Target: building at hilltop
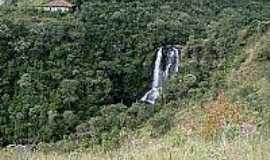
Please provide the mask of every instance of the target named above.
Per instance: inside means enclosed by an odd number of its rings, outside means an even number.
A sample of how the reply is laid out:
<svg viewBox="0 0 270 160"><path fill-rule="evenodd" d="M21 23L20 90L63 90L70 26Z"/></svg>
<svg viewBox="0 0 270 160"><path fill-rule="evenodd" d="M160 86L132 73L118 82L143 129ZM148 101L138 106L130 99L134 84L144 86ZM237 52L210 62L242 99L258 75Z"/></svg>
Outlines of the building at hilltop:
<svg viewBox="0 0 270 160"><path fill-rule="evenodd" d="M75 11L76 7L77 6L64 0L52 0L52 1L47 4L46 4L42 6L45 11L49 11L53 12L57 11L66 12L71 11Z"/></svg>

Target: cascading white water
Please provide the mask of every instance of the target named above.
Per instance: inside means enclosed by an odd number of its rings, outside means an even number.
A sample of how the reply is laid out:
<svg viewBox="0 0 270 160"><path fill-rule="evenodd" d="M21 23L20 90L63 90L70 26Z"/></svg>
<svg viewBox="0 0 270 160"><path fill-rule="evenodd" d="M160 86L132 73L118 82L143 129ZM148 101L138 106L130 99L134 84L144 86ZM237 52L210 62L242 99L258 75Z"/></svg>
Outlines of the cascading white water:
<svg viewBox="0 0 270 160"><path fill-rule="evenodd" d="M153 79L152 83L151 88L140 100L151 104L155 104L156 100L158 99L160 94L159 92L161 91L163 83L174 74L178 72L179 60L179 49L173 47L169 48L164 48L162 47L158 49L155 62L155 65L153 73Z"/></svg>
<svg viewBox="0 0 270 160"><path fill-rule="evenodd" d="M160 71L159 67L161 63L162 57L162 48L160 48L157 53L157 57L155 63L154 73L154 77L152 85L152 88L156 88L159 87L160 79L159 80L160 75Z"/></svg>

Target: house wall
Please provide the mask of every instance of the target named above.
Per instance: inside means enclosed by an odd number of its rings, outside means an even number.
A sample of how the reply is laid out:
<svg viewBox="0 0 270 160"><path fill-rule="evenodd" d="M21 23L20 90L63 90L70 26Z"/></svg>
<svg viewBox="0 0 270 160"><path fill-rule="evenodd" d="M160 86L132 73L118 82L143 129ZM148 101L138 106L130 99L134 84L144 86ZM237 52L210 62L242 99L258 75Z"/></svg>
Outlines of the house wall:
<svg viewBox="0 0 270 160"><path fill-rule="evenodd" d="M4 4L5 0L0 0L0 5Z"/></svg>
<svg viewBox="0 0 270 160"><path fill-rule="evenodd" d="M64 7L44 7L44 10L47 11L55 12L58 11L65 12L70 11L70 8Z"/></svg>

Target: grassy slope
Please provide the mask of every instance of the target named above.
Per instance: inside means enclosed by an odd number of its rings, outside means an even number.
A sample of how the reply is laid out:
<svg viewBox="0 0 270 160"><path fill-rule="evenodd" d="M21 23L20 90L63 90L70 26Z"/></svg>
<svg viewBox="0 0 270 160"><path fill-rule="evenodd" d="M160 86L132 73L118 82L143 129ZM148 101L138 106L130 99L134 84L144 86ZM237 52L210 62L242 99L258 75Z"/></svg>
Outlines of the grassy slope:
<svg viewBox="0 0 270 160"><path fill-rule="evenodd" d="M8 160L21 158L30 160L39 159L41 160L50 159L62 160L67 159L81 160L92 159L134 159L138 160L145 159L150 160L173 159L189 160L192 159L196 160L209 159L213 159L217 160L222 159L245 160L267 160L270 156L270 140L261 134L263 131L259 129L252 135L247 137L238 136L232 141L228 140L214 141L205 141L197 134L199 126L202 126L204 114L202 107L193 106L175 114L174 123L174 128L164 136L156 139L150 138L151 131L149 130L147 125L136 133L130 134L127 141L125 141L120 149L116 151L105 152L89 152L85 153L77 152L69 154L52 154L48 155L41 153L27 154L23 153L5 152L0 153L0 160ZM249 91L245 94L240 94L245 90L252 88L261 99L256 105L268 105L266 101L270 99L270 90L269 79L268 79L270 71L269 61L265 60L260 60L260 55L262 51L269 52L270 40L270 30L251 38L247 43L246 47L242 50L241 54L236 58L234 63L235 67L228 75L226 79L227 88L224 93L239 103L250 106L254 105L247 99L253 94L253 90ZM269 115L260 115L259 117L269 118Z"/></svg>
<svg viewBox="0 0 270 160"><path fill-rule="evenodd" d="M257 116L260 117L262 122L265 127L261 127L269 130L269 121L270 117L269 113L270 95L270 65L269 60L264 60L267 54L269 58L270 48L270 29L262 34L258 35L250 40L248 45L244 50L242 57L243 62L239 66L239 68L235 69L228 75L227 82L228 88L227 93L231 96L233 100L239 102L248 106L248 107L258 111L259 115Z"/></svg>
<svg viewBox="0 0 270 160"><path fill-rule="evenodd" d="M116 152L102 153L89 153L91 152L86 153L76 152L69 154L62 154L52 153L48 155L41 153L28 154L20 153L15 154L11 152L7 152L1 153L0 160L11 160L15 159L30 160L37 160L35 159L44 160L63 160L67 159L78 160L86 160L95 159L100 160L111 159L144 160L142 159L151 160L180 159L183 160L198 160L209 159L222 160L226 159L231 160L267 160L270 156L270 142L257 138L253 138L239 139L225 146L221 145L217 143L207 143L203 141L193 138L186 139L181 145L175 145L175 139L170 138L164 138L159 141L155 140L155 141L146 143L142 145L137 146L135 145L127 147L124 147L120 150Z"/></svg>

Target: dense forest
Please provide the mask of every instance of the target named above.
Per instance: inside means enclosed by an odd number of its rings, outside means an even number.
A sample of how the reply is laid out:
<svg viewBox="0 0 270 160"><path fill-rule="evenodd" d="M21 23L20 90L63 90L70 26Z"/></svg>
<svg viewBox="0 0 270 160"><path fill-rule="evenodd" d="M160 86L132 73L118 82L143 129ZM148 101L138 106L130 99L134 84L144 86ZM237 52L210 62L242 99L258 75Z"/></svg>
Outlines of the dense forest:
<svg viewBox="0 0 270 160"><path fill-rule="evenodd" d="M148 122L154 127L151 136L158 136L163 134L171 128L170 118L175 111L188 104L204 102L216 96L222 90L227 90L224 78L232 68L238 67L234 59L241 61L241 49L247 45L248 39L256 34L263 34L270 27L270 2L266 0L161 0L77 0L69 1L79 6L75 12L46 12L22 0L12 1L0 5L0 145L5 146L9 144L37 144L41 142L49 143L66 140L79 139L83 146L88 147L95 145L116 145L120 143L120 135L124 130L135 131ZM146 104L139 101L152 79L153 64L157 48L166 45L182 46L180 72L164 86L162 97L157 104L153 105ZM256 104L254 109L260 113L266 113L269 109L269 98L264 99L262 104L258 102L260 97L254 95L248 100L252 105ZM261 54L261 61L269 61L269 50ZM255 91L247 89L242 95L249 95ZM267 82L270 83L269 68L265 67L268 72ZM270 121L269 116L265 123Z"/></svg>

